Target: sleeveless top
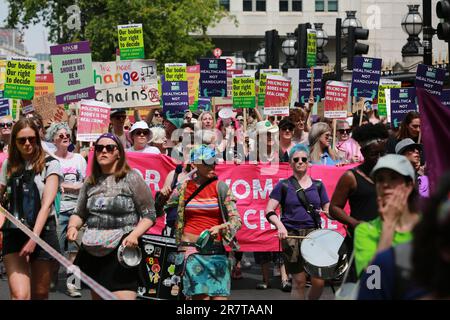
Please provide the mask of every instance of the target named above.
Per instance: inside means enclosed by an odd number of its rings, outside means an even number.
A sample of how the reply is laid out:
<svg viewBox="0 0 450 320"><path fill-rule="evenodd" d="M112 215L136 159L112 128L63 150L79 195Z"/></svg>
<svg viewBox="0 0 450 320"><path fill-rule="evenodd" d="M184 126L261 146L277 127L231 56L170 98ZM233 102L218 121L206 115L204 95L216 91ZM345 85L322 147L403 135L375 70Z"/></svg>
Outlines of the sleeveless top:
<svg viewBox="0 0 450 320"><path fill-rule="evenodd" d="M354 175L356 179L356 189L350 193L349 198L350 210L350 216L358 220L366 221L371 221L379 216L378 211L377 198L375 186L376 185L372 184L357 172L356 168L350 169L350 170Z"/></svg>

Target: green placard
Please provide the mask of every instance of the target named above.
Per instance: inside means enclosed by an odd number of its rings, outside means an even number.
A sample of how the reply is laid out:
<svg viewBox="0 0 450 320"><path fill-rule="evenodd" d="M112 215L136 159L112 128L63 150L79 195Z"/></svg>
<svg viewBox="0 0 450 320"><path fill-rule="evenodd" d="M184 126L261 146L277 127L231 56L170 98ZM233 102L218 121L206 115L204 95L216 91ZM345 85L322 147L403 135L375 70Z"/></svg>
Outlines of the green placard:
<svg viewBox="0 0 450 320"><path fill-rule="evenodd" d="M385 91L387 89L397 88L401 88L401 82L397 82L393 81L389 83L386 82L379 85L378 96L378 115L381 116L387 116L386 102Z"/></svg>
<svg viewBox="0 0 450 320"><path fill-rule="evenodd" d="M308 28L307 35L307 63L307 67L315 67L316 65L317 44L317 35L315 30L309 29Z"/></svg>
<svg viewBox="0 0 450 320"><path fill-rule="evenodd" d="M35 80L36 72L36 62L25 61L11 60L7 62L6 71L6 75L4 91L4 98L31 100L34 95Z"/></svg>
<svg viewBox="0 0 450 320"><path fill-rule="evenodd" d="M145 58L142 24L134 24L130 25L118 25L118 35L120 54L120 59L122 60L141 59Z"/></svg>
<svg viewBox="0 0 450 320"><path fill-rule="evenodd" d="M172 82L183 81L187 81L187 77L186 64L184 63L171 63L169 64L165 64L165 81Z"/></svg>
<svg viewBox="0 0 450 320"><path fill-rule="evenodd" d="M233 108L255 108L256 104L255 97L255 80L253 77L243 76L234 76L232 81L233 87Z"/></svg>
<svg viewBox="0 0 450 320"><path fill-rule="evenodd" d="M263 107L264 107L265 98L265 94L267 77L269 75L282 75L282 74L281 70L277 69L262 69L264 70L260 70L260 77L258 95L258 106Z"/></svg>

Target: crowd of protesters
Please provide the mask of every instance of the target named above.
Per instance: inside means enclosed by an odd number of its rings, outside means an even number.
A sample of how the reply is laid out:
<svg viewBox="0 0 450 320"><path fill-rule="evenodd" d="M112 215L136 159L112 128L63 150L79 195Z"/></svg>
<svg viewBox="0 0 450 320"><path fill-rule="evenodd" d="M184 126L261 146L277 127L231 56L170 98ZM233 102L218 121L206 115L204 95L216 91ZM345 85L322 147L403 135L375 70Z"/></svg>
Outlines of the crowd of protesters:
<svg viewBox="0 0 450 320"><path fill-rule="evenodd" d="M344 241L349 257L353 253L354 261L350 261L350 281L361 279L359 297L363 299L393 297L392 293L369 292L364 286L365 270L372 263L382 264L392 272L392 248L398 245L410 244L413 260L411 276L425 297L449 297L450 293L448 286L450 265L448 183L441 188L438 195L431 195L429 191L424 147L420 142L420 118L417 112L408 113L398 129L387 126L374 112L364 115L368 123L360 126L358 116L337 122L335 142L329 120L311 115L312 101L291 110L289 117L263 117L257 107L244 115L226 107L216 113L209 111L186 111L183 119L167 119L161 109L153 109L142 119L137 111L132 117L123 109L111 109L109 132L102 135L91 146L93 153L91 175L87 178L87 154L82 144L76 142L76 122L44 124L39 114L31 114L14 121L9 117L0 118L0 193L2 205L9 210L24 211L24 205L17 206L17 179L36 187L39 196L33 212L19 212L21 216L30 217L26 222L33 232L58 251L64 253L89 276L121 299L136 299L138 269L124 268L116 259L119 245L139 247L141 237L155 222L157 216L166 215L166 234L174 237L186 263L183 279L183 294L193 299L225 299L230 296L230 283L242 279L242 268L249 266L248 256L242 254L234 237L242 225L235 198L227 185L217 179L214 165L224 163L288 163L292 170L292 177L277 184L271 192L266 211L268 221L277 228L283 252L254 252L255 262L261 266L261 281L256 288L263 290L271 287L270 266L273 261L281 276L281 290L289 291L294 299L319 299L325 284L323 279L307 276L299 249L302 240L289 238L293 235L304 237L321 226L296 195L299 185L313 208L344 224L348 233ZM3 261L12 299L47 299L57 266L55 259L0 215ZM159 154L171 157L179 166L167 176L161 191L153 195L143 178L127 164L127 152ZM327 194L327 190L307 174L310 165L342 166L353 164L340 178L334 194ZM200 255L195 245L205 229L213 239L207 255ZM430 197L436 201L427 208L429 213L422 221L417 199ZM434 275L427 274L427 252L434 255ZM67 284L67 294L72 297L81 297L79 289ZM80 229L84 231L81 249L78 245ZM343 210L348 202L350 207L349 215ZM224 246L230 246L234 253L228 254ZM98 295L92 290L92 299L99 299ZM310 282L310 293L304 292ZM235 260L231 265L228 256ZM281 215L275 212L280 207Z"/></svg>

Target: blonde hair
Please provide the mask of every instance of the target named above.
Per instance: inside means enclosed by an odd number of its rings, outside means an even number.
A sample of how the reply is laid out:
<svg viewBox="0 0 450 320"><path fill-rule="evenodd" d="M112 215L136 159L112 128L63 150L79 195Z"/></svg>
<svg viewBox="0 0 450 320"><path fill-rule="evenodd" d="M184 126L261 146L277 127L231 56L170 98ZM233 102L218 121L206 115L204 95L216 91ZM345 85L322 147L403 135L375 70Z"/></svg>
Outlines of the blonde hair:
<svg viewBox="0 0 450 320"><path fill-rule="evenodd" d="M213 121L212 128L215 128L216 124L215 122L214 115L211 111L203 111L198 118L196 125L195 123L196 129L200 130L203 129L202 126L202 121L204 116L208 114L212 117Z"/></svg>
<svg viewBox="0 0 450 320"><path fill-rule="evenodd" d="M164 143L164 138L166 138L166 132L164 128L160 127L154 127L150 128L152 134L152 138L150 139L150 143Z"/></svg>
<svg viewBox="0 0 450 320"><path fill-rule="evenodd" d="M309 146L311 151L310 154L310 158L311 162L320 162L321 156L323 153L320 144L320 138L323 134L327 132L331 132L331 128L327 123L323 122L319 122L314 124L311 128L308 139L309 139ZM328 147L326 151L327 151L330 156L333 160L337 160L337 155L331 147Z"/></svg>

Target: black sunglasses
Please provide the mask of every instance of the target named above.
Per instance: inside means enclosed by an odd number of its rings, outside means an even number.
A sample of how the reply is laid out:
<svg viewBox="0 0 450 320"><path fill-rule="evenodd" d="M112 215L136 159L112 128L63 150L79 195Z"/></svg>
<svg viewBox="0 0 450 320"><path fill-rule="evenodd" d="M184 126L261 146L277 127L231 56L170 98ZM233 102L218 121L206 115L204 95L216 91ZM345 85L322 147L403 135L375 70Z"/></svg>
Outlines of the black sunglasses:
<svg viewBox="0 0 450 320"><path fill-rule="evenodd" d="M160 117L163 116L159 113L155 113L154 116L156 117Z"/></svg>
<svg viewBox="0 0 450 320"><path fill-rule="evenodd" d="M106 147L106 151L109 153L113 153L116 150L118 146L114 144L110 144L106 145L97 144L93 147L95 148L95 152L103 152L103 151Z"/></svg>
<svg viewBox="0 0 450 320"><path fill-rule="evenodd" d="M134 131L133 134L140 136L142 135L146 136L150 134L150 130L146 129L142 130L138 129Z"/></svg>
<svg viewBox="0 0 450 320"><path fill-rule="evenodd" d="M34 144L36 141L36 136L31 136L29 137L22 137L16 138L16 141L21 145L27 144L26 143L28 140L30 144Z"/></svg>
<svg viewBox="0 0 450 320"><path fill-rule="evenodd" d="M60 134L58 137L61 139L68 138L66 139L70 139L70 134L67 134L63 135L65 134Z"/></svg>
<svg viewBox="0 0 450 320"><path fill-rule="evenodd" d="M352 131L349 129L340 129L338 130L340 134L344 134L344 133L348 134Z"/></svg>
<svg viewBox="0 0 450 320"><path fill-rule="evenodd" d="M292 131L290 132L294 131L294 128L293 127L284 127L280 129L283 131Z"/></svg>
<svg viewBox="0 0 450 320"><path fill-rule="evenodd" d="M296 158L293 158L294 163L297 163L301 160L303 163L307 163L308 162L308 158L306 157L300 157L302 158L298 157L294 157Z"/></svg>
<svg viewBox="0 0 450 320"><path fill-rule="evenodd" d="M13 124L12 122L7 122L5 123L0 123L0 128L10 128L14 125Z"/></svg>

